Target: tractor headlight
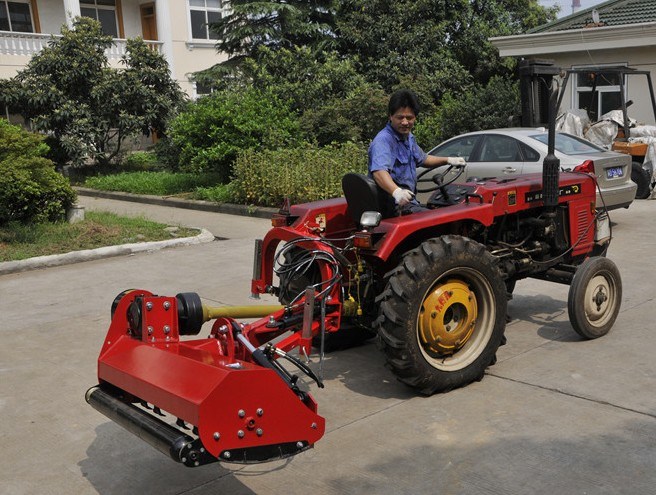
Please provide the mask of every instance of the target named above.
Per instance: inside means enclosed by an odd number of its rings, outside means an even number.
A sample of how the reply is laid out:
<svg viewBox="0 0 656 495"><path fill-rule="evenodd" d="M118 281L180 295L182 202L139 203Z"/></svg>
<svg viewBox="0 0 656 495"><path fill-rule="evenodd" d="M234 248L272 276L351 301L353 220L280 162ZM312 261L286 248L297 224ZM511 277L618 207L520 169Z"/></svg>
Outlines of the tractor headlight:
<svg viewBox="0 0 656 495"><path fill-rule="evenodd" d="M365 211L362 215L360 220L360 224L362 228L366 230L377 227L380 223L382 219L381 213L376 211Z"/></svg>

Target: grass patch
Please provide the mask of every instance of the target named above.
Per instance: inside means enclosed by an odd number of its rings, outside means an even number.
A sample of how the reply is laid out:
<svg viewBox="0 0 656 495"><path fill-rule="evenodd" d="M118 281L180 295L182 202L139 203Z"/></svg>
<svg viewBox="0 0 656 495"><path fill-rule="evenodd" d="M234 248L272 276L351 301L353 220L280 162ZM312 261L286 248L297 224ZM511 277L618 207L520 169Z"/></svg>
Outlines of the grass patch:
<svg viewBox="0 0 656 495"><path fill-rule="evenodd" d="M216 174L202 174L159 172L127 172L120 174L90 177L84 181L83 186L97 190L126 192L130 193L163 196L193 192L198 188L207 188L216 186L219 181Z"/></svg>
<svg viewBox="0 0 656 495"><path fill-rule="evenodd" d="M161 224L140 218L130 218L102 212L86 212L84 221L73 224L63 223L49 223L25 225L18 223L13 223L0 227L0 262L20 260L43 255L61 254L67 252L129 243L165 240L174 237L187 237L197 235L199 230L181 227L173 233L167 230L167 225Z"/></svg>
<svg viewBox="0 0 656 495"><path fill-rule="evenodd" d="M231 184L221 184L211 187L199 187L191 194L191 198L193 199L209 201L221 203L233 202L234 192Z"/></svg>

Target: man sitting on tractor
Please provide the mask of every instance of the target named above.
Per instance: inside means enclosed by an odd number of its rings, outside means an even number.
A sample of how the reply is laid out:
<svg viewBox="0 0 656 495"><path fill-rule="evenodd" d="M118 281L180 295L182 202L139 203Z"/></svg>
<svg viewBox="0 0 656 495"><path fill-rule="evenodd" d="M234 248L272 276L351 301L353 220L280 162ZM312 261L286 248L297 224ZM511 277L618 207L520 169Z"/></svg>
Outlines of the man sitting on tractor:
<svg viewBox="0 0 656 495"><path fill-rule="evenodd" d="M412 132L419 110L419 104L416 96L411 90L397 90L390 98L388 106L388 115L389 121L373 140L368 151L368 164L369 176L373 178L377 185L393 197L396 205L397 214L402 215L427 210L415 199L417 180L416 167L434 167L444 165L465 165L465 160L460 157L441 157L428 155L418 146Z"/></svg>

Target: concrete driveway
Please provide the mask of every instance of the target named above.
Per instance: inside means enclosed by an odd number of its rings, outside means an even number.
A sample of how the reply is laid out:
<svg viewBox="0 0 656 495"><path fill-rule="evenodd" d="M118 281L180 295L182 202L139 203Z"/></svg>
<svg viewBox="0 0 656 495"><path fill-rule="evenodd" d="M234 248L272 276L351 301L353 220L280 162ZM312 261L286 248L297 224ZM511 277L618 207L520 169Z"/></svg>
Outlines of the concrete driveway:
<svg viewBox="0 0 656 495"><path fill-rule="evenodd" d="M327 422L327 433L313 450L283 462L246 466L215 464L193 469L178 465L89 407L84 400L85 389L95 384L96 357L109 322L110 303L125 288L141 288L168 295L194 290L212 304L248 304L253 238L266 232L268 221L209 213L181 212L160 207L126 206L119 203L85 199L86 208L111 209L207 228L223 239L215 242L16 274L0 276L0 430L4 452L0 466L0 494L12 494L308 494L653 494L656 490L656 344L653 307L656 271L651 255L656 243L656 201L636 201L629 210L612 212L615 239L608 255L620 266L624 288L621 313L611 334L594 341L581 341L567 320L567 287L533 280L519 282L508 310L514 319L507 327L508 344L500 349L499 359L482 381L441 396L419 397L402 385L384 368L382 356L373 344L329 355L324 364L326 389L312 391Z"/></svg>

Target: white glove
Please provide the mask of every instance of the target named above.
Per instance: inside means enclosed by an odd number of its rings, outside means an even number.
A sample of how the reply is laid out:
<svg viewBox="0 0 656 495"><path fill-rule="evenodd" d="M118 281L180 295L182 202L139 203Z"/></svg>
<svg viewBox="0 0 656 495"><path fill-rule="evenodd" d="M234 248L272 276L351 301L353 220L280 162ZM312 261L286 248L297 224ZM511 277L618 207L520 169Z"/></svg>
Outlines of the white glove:
<svg viewBox="0 0 656 495"><path fill-rule="evenodd" d="M409 203L413 199L414 193L408 190L398 187L393 191L392 196L394 197L395 203L399 205L399 206L403 206Z"/></svg>
<svg viewBox="0 0 656 495"><path fill-rule="evenodd" d="M461 165L465 165L466 163L465 159L461 157L448 157L447 160L447 164L453 166Z"/></svg>

